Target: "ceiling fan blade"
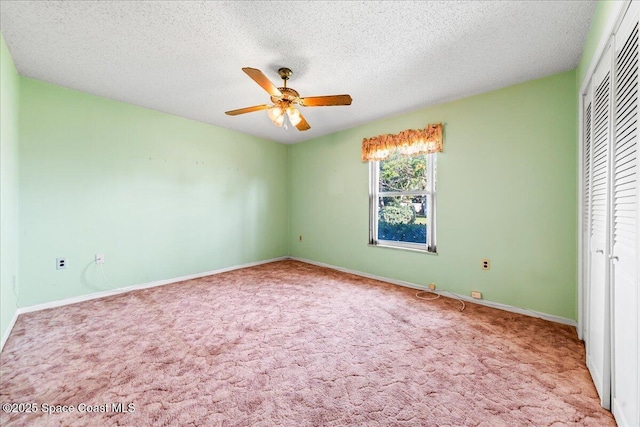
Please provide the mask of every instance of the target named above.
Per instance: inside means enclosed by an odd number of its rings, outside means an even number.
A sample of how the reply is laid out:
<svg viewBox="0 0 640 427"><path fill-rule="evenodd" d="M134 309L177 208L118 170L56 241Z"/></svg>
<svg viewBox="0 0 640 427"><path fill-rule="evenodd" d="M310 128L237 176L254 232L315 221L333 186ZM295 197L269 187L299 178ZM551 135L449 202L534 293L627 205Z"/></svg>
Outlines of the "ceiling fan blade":
<svg viewBox="0 0 640 427"><path fill-rule="evenodd" d="M341 95L320 96L300 98L298 102L300 105L308 107L321 106L329 106L346 105L350 105L352 101L351 95L345 94Z"/></svg>
<svg viewBox="0 0 640 427"><path fill-rule="evenodd" d="M303 117L301 113L299 116L301 120L300 121L296 126L296 128L300 131L304 131L310 129L310 126L304 117Z"/></svg>
<svg viewBox="0 0 640 427"><path fill-rule="evenodd" d="M264 110L269 108L273 105L265 104L263 105L257 105L255 106L238 109L225 112L225 114L233 116L252 112L262 110Z"/></svg>
<svg viewBox="0 0 640 427"><path fill-rule="evenodd" d="M245 67L241 69L272 96L281 97L282 93L280 91L260 70L248 67Z"/></svg>

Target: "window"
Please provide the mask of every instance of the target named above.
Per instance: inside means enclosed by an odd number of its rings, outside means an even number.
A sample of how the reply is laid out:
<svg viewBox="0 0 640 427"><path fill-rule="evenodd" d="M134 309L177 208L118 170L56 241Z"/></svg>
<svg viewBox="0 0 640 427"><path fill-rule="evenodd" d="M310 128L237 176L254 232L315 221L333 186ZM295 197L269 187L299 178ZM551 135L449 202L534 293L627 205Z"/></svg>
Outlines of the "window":
<svg viewBox="0 0 640 427"><path fill-rule="evenodd" d="M436 233L435 229L436 207L436 153L411 156L404 156L395 150L386 160L370 161L370 244L374 245L421 250L436 253Z"/></svg>

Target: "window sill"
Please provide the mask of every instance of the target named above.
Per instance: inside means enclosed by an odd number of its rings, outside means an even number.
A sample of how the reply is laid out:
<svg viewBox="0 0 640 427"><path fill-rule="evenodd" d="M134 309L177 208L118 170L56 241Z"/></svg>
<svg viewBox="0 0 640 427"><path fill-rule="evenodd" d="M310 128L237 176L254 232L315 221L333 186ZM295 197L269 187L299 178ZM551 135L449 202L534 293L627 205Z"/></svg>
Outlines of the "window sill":
<svg viewBox="0 0 640 427"><path fill-rule="evenodd" d="M405 246L386 244L382 243L374 244L369 243L368 246L371 247L377 247L389 249L394 249L406 251L422 253L430 255L438 255L438 252L431 252L426 249L421 249L421 248Z"/></svg>

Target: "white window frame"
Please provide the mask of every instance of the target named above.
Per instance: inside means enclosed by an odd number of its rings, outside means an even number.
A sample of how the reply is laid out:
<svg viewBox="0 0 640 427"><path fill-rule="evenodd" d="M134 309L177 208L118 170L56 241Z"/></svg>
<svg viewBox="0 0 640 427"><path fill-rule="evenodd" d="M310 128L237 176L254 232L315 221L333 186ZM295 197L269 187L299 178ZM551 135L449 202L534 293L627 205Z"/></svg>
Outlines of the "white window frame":
<svg viewBox="0 0 640 427"><path fill-rule="evenodd" d="M434 254L436 254L436 161L436 153L421 155L426 158L427 166L427 179L428 187L424 190L416 190L403 192L393 191L379 191L379 178L380 161L370 161L369 180L370 185L369 194L370 213L369 228L369 245L375 246L413 250ZM378 240L378 216L379 212L378 199L386 196L425 196L427 203L427 210L426 214L428 221L426 225L427 229L426 244L419 243L385 240Z"/></svg>

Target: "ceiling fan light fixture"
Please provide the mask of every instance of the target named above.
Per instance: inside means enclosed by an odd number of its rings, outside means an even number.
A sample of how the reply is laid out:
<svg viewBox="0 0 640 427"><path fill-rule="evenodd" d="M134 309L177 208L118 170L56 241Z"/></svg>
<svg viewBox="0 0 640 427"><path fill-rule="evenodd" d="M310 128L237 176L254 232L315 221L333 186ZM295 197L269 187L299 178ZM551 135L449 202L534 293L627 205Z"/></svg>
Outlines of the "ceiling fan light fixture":
<svg viewBox="0 0 640 427"><path fill-rule="evenodd" d="M276 126L280 127L283 125L285 116L283 111L279 106L276 106L269 108L267 112L270 119Z"/></svg>
<svg viewBox="0 0 640 427"><path fill-rule="evenodd" d="M291 123L293 126L297 126L301 121L301 116L299 110L296 109L290 106L291 107L288 107L286 111L289 119Z"/></svg>

